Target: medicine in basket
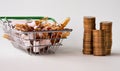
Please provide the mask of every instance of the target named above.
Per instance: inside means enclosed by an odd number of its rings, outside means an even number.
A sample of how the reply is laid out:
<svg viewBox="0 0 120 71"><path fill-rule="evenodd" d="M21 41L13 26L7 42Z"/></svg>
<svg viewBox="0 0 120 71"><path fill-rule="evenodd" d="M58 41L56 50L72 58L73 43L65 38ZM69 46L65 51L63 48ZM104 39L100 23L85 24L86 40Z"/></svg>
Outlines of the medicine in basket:
<svg viewBox="0 0 120 71"><path fill-rule="evenodd" d="M47 45L45 46L51 45L51 43L49 39L45 39L41 41L40 42L41 45Z"/></svg>
<svg viewBox="0 0 120 71"><path fill-rule="evenodd" d="M28 46L32 46L32 45L29 40L23 40L23 43L25 47L25 49L30 47Z"/></svg>
<svg viewBox="0 0 120 71"><path fill-rule="evenodd" d="M37 53L38 51L39 53L40 42L41 41L33 41L33 52Z"/></svg>
<svg viewBox="0 0 120 71"><path fill-rule="evenodd" d="M22 34L21 37L23 39L29 39L29 36L24 34Z"/></svg>
<svg viewBox="0 0 120 71"><path fill-rule="evenodd" d="M35 27L36 25L34 19L32 22L28 23L27 24L32 27Z"/></svg>

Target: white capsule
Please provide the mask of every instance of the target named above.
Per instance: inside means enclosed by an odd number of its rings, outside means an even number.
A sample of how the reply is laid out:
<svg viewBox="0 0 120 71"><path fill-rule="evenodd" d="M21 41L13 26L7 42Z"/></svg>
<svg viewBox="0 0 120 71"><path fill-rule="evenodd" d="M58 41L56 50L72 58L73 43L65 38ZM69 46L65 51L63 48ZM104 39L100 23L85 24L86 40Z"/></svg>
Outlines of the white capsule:
<svg viewBox="0 0 120 71"><path fill-rule="evenodd" d="M45 40L45 45L51 45L51 43L49 39Z"/></svg>
<svg viewBox="0 0 120 71"><path fill-rule="evenodd" d="M23 40L23 43L25 47L25 49L29 48L29 46L33 46L32 45L29 40ZM22 45L22 44L21 43L21 45Z"/></svg>
<svg viewBox="0 0 120 71"><path fill-rule="evenodd" d="M39 46L40 44L40 42L38 41L34 41L33 44L35 46Z"/></svg>
<svg viewBox="0 0 120 71"><path fill-rule="evenodd" d="M39 48L40 44L39 41L34 41L33 44L33 52L39 52Z"/></svg>
<svg viewBox="0 0 120 71"><path fill-rule="evenodd" d="M43 48L48 45L52 45L51 44L50 40L46 39L47 40L43 39L45 40L40 41L40 45L44 45L44 47Z"/></svg>
<svg viewBox="0 0 120 71"><path fill-rule="evenodd" d="M29 39L29 36L24 34L22 34L21 37L23 39Z"/></svg>
<svg viewBox="0 0 120 71"><path fill-rule="evenodd" d="M35 25L35 21L30 22L32 23L27 23L29 26L34 27L35 27L36 23Z"/></svg>
<svg viewBox="0 0 120 71"><path fill-rule="evenodd" d="M27 34L29 35L29 39L34 39L34 34L32 33Z"/></svg>

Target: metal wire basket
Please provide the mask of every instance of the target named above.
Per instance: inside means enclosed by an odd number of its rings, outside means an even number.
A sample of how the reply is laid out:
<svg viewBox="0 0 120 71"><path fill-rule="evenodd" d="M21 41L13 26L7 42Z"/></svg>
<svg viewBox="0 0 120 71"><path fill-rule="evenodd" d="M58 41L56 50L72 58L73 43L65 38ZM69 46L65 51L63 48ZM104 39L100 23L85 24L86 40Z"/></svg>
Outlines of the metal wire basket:
<svg viewBox="0 0 120 71"><path fill-rule="evenodd" d="M38 55L42 54L46 54L55 53L55 52L62 44L63 39L67 39L65 38L63 38L59 37L59 33L67 32L71 32L73 30L71 29L57 30L51 31L53 30L47 31L34 31L26 32L20 31L13 29L13 26L9 23L13 22L10 20L27 20L28 23L30 20L41 19L44 17L0 17L0 22L1 20L2 27L5 33L7 33L9 36L10 34L11 42L12 43L14 47L18 48L30 54L36 54L34 55L38 54ZM43 37L45 38L41 37L37 37L42 34L47 34L48 36ZM48 20L52 20L53 22L57 22L54 19L50 18L48 18Z"/></svg>

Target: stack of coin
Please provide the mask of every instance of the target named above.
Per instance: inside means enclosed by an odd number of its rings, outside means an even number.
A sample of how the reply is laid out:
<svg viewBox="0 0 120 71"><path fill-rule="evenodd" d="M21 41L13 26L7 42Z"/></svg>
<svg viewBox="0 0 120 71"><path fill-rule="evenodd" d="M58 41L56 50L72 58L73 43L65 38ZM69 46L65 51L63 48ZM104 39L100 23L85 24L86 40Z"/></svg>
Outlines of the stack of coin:
<svg viewBox="0 0 120 71"><path fill-rule="evenodd" d="M92 36L93 38L92 34L92 30L95 30L95 17L89 16L85 16L84 19L84 31L83 44L83 54L93 54L93 48L92 41L93 43Z"/></svg>
<svg viewBox="0 0 120 71"><path fill-rule="evenodd" d="M93 54L96 56L105 56L105 52L104 41L104 31L102 30L93 30Z"/></svg>
<svg viewBox="0 0 120 71"><path fill-rule="evenodd" d="M108 21L102 21L100 24L100 29L105 31L104 38L106 51L106 55L110 55L111 54L112 42L112 22Z"/></svg>

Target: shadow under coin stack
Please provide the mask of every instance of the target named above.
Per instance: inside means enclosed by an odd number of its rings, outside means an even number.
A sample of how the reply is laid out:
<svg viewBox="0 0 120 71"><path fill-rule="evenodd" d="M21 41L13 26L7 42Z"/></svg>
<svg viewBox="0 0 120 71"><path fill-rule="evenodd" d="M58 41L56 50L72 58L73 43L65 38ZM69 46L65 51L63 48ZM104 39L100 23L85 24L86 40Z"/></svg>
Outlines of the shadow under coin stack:
<svg viewBox="0 0 120 71"><path fill-rule="evenodd" d="M104 40L106 52L106 55L110 55L111 54L112 40L112 22L108 21L102 21L100 24L100 30L104 30L105 34L104 35Z"/></svg>
<svg viewBox="0 0 120 71"><path fill-rule="evenodd" d="M105 54L104 40L104 31L102 30L93 30L93 55L98 56L104 56Z"/></svg>
<svg viewBox="0 0 120 71"><path fill-rule="evenodd" d="M83 45L83 54L93 54L93 41L92 38L93 40L92 36L93 38L92 34L92 30L93 30L97 29L95 27L95 17L89 16L85 16L84 19L84 32Z"/></svg>

